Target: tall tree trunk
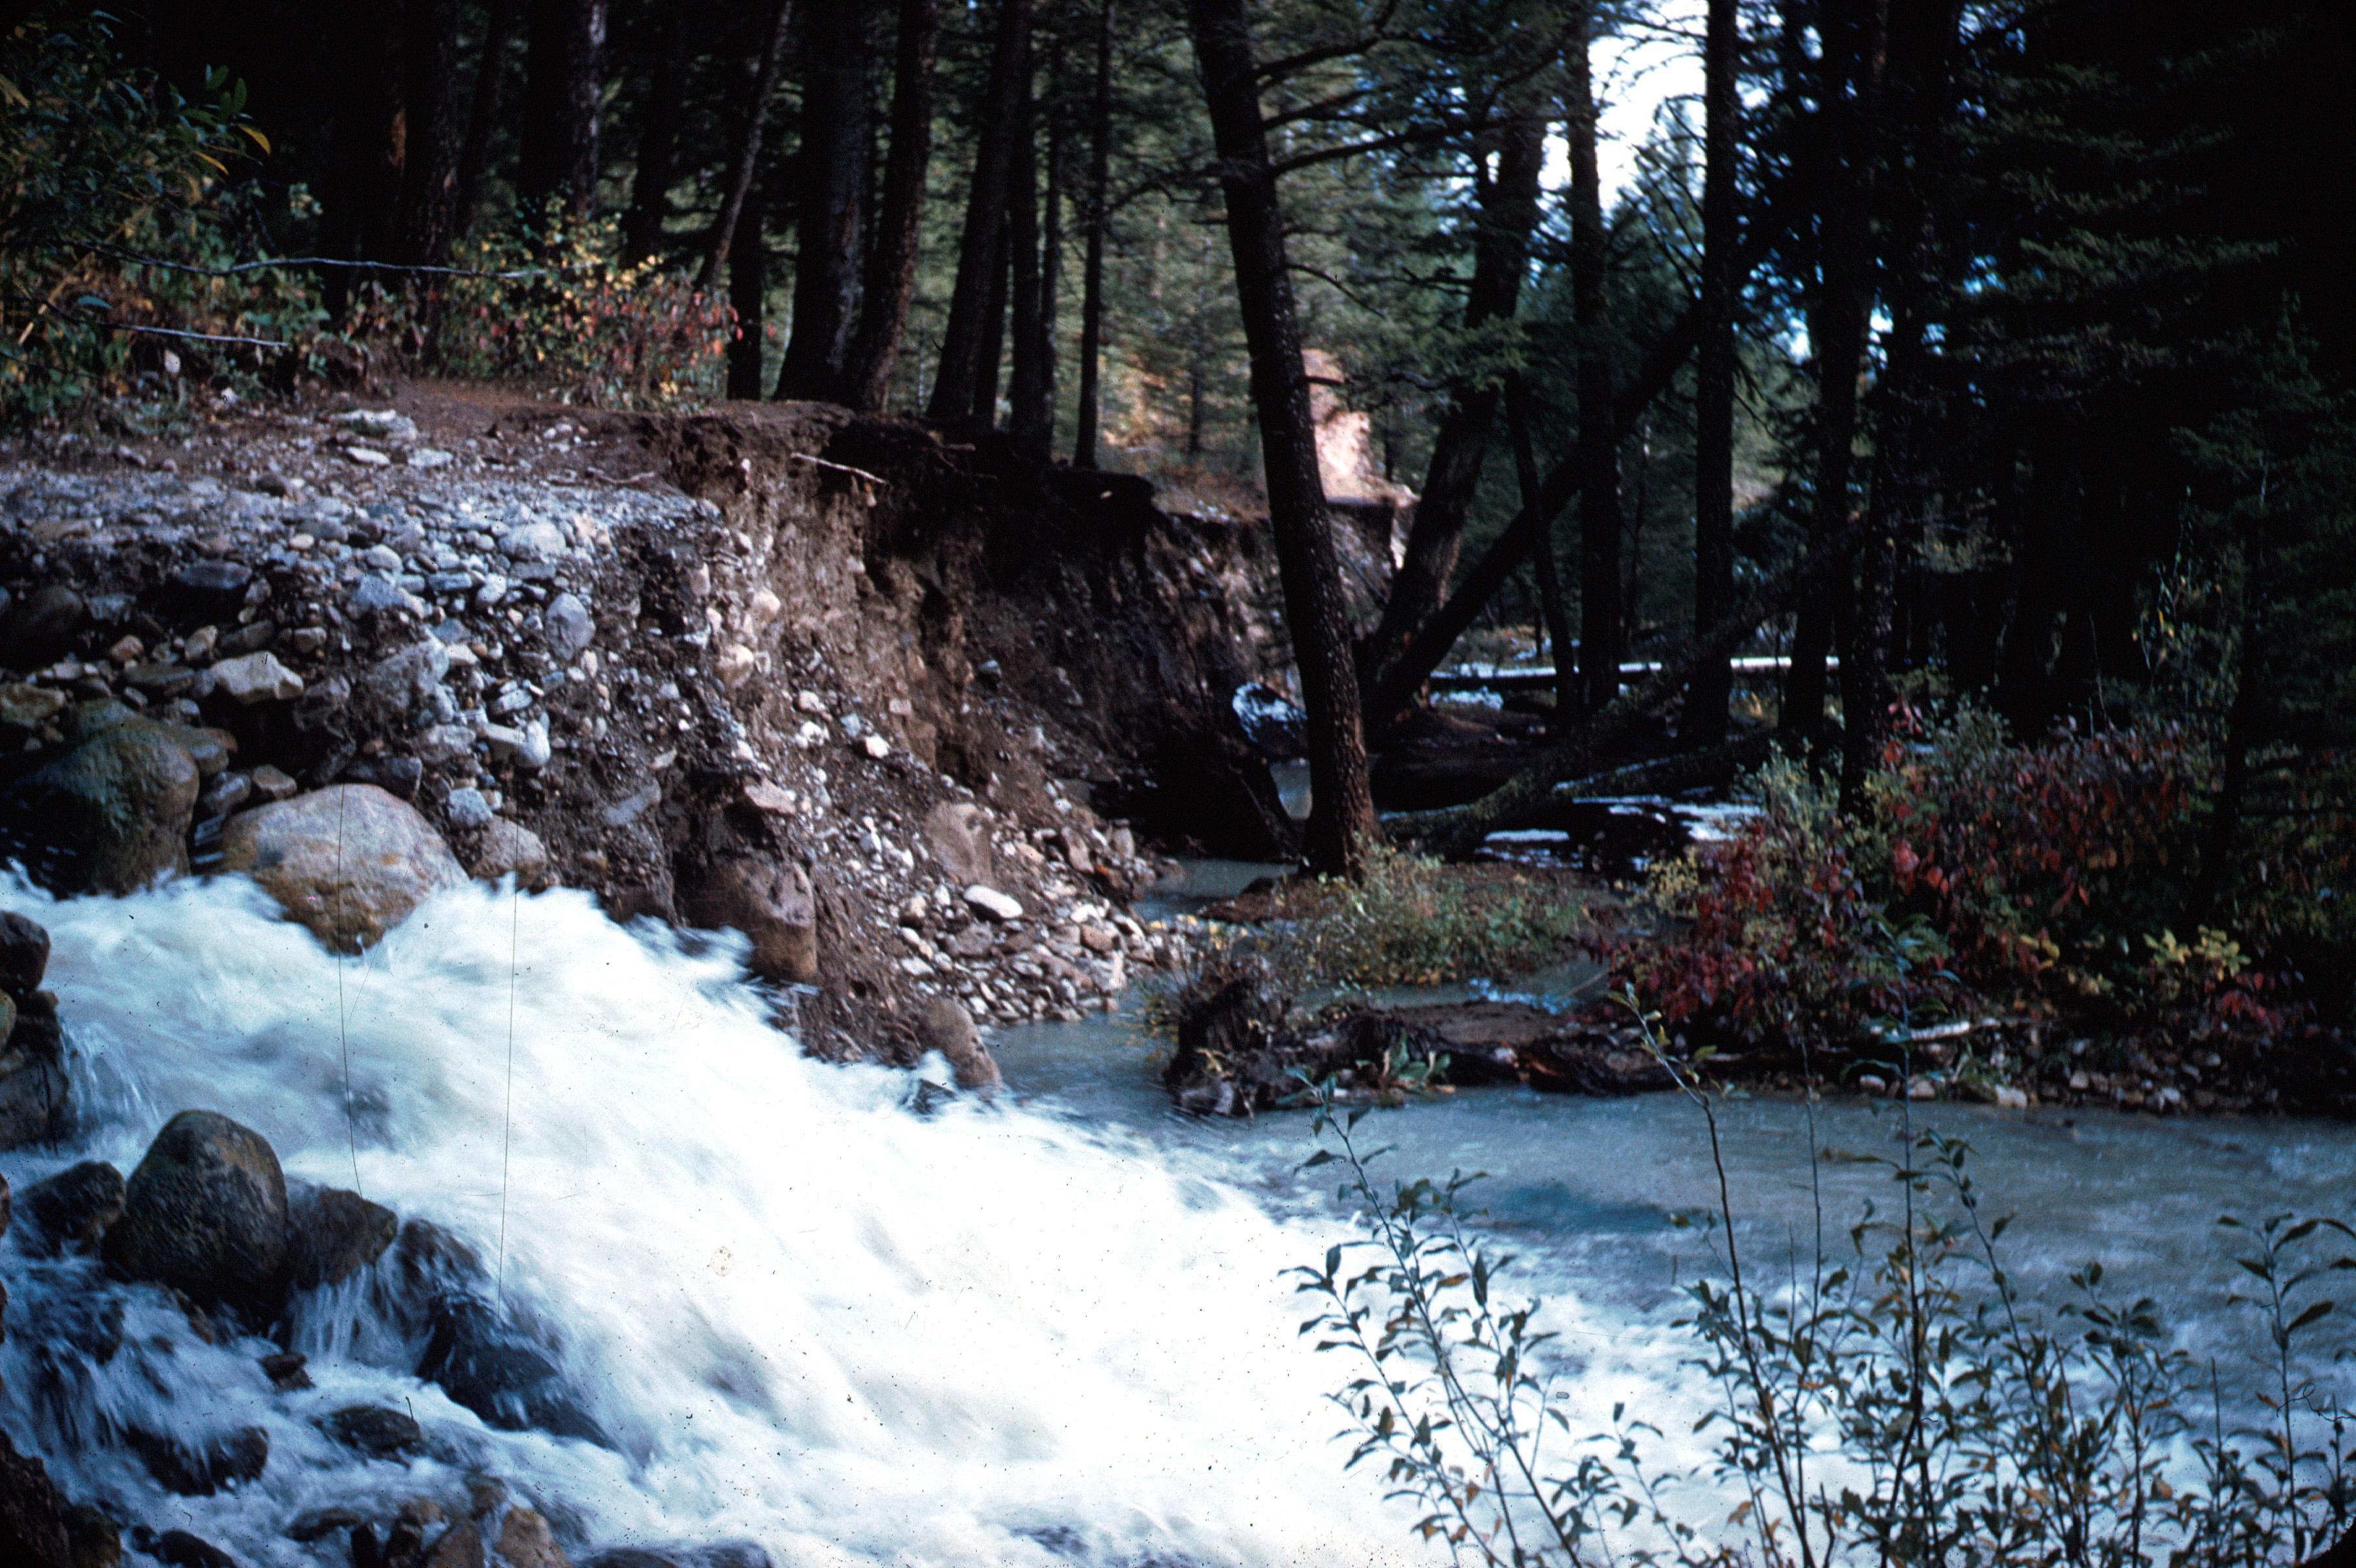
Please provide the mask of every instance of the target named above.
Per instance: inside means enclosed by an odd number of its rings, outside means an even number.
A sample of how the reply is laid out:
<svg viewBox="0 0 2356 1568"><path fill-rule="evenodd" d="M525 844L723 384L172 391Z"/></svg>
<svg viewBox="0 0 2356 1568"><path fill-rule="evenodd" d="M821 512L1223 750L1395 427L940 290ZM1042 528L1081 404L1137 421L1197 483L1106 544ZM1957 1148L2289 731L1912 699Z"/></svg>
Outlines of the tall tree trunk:
<svg viewBox="0 0 2356 1568"><path fill-rule="evenodd" d="M1014 157L1010 170L1009 220L1011 315L1011 353L1009 435L1018 451L1045 462L1053 432L1049 423L1049 349L1044 325L1037 169L1036 106L1032 94L1026 91L1018 122Z"/></svg>
<svg viewBox="0 0 2356 1568"><path fill-rule="evenodd" d="M1486 378L1454 386L1433 445L1421 493L1415 506L1403 554L1377 625L1358 649L1362 678L1371 691L1437 608L1449 589L1491 440L1499 398L1496 381ZM1525 94L1497 138L1495 172L1476 175L1478 201L1473 269L1463 318L1468 331L1514 315L1527 266L1528 242L1537 220L1547 122L1535 94Z"/></svg>
<svg viewBox="0 0 2356 1568"><path fill-rule="evenodd" d="M995 428L1001 372L1003 361L1012 255L1011 224L1001 226L998 240L999 249L986 299L982 338L978 347L972 406L967 411L967 423L980 431Z"/></svg>
<svg viewBox="0 0 2356 1568"><path fill-rule="evenodd" d="M331 199L326 205L325 240L331 253L365 261L399 260L400 222L406 151L406 5L388 4L352 9L342 16L337 39L346 86L334 123ZM348 269L327 268L329 310L339 318L344 315L356 275Z"/></svg>
<svg viewBox="0 0 2356 1568"><path fill-rule="evenodd" d="M1608 288L1608 234L1604 226L1597 158L1597 108L1592 89L1590 54L1596 40L1596 0L1583 0L1577 36L1569 43L1568 111L1571 171L1573 311L1577 340L1581 525L1580 677L1586 711L1599 712L1617 697L1623 636L1620 570L1622 520L1618 450L1620 432L1612 413L1615 375L1609 341L1612 329Z"/></svg>
<svg viewBox="0 0 2356 1568"><path fill-rule="evenodd" d="M1090 110L1090 136L1077 398L1073 464L1078 469L1098 467L1101 414L1101 365L1104 308L1103 276L1108 215L1108 174L1111 134L1111 86L1116 0L1100 0L1095 68Z"/></svg>
<svg viewBox="0 0 2356 1568"><path fill-rule="evenodd" d="M1872 295L1870 221L1879 161L1876 130L1886 49L1888 0L1841 0L1826 11L1819 112L1826 120L1826 215L1820 228L1817 289L1818 307L1811 312L1811 335L1817 359L1816 456L1814 537L1828 538L1845 527L1850 514L1858 396ZM1837 583L1803 609L1786 683L1781 725L1788 734L1811 734L1822 724L1834 611L1847 597Z"/></svg>
<svg viewBox="0 0 2356 1568"><path fill-rule="evenodd" d="M1004 235L1013 126L1028 88L1030 0L1000 0L991 72L980 112L976 158L969 186L958 263L927 413L937 424L960 424L974 421L982 405L980 382L986 372L993 384L993 394L980 419L986 424L994 413L995 361L984 365L985 339L1002 315L1002 304L993 306L1005 258Z"/></svg>
<svg viewBox="0 0 2356 1568"><path fill-rule="evenodd" d="M776 0L758 52L749 62L742 129L722 207L706 242L705 258L698 276L697 288L708 292L716 285L722 267L734 256L735 233L761 166L766 119L778 74L793 11L793 0ZM732 299L738 294L732 282ZM757 388L749 395L759 396Z"/></svg>
<svg viewBox="0 0 2356 1568"><path fill-rule="evenodd" d="M847 399L853 407L870 411L884 408L913 295L932 141L933 87L937 42L937 0L900 0L890 145L874 239L869 250L862 291L862 316L852 339L845 374Z"/></svg>
<svg viewBox="0 0 2356 1568"><path fill-rule="evenodd" d="M803 114L798 159L798 250L792 328L775 394L778 397L844 402L848 391L845 371L861 263L860 219L869 156L867 50L862 8L815 4L803 10Z"/></svg>
<svg viewBox="0 0 2356 1568"><path fill-rule="evenodd" d="M458 129L455 87L457 0L407 0L404 6L403 90L404 147L393 255L412 265L439 265L448 262L455 196Z"/></svg>
<svg viewBox="0 0 2356 1568"><path fill-rule="evenodd" d="M472 86L468 114L458 162L454 232L460 237L470 231L479 214L482 182L487 167L490 145L498 124L509 68L509 54L520 12L520 0L493 0Z"/></svg>
<svg viewBox="0 0 2356 1568"><path fill-rule="evenodd" d="M661 249L669 206L668 192L675 178L675 156L686 48L683 5L672 5L662 8L657 49L641 124L630 204L621 224L624 260L633 263L652 257Z"/></svg>
<svg viewBox="0 0 2356 1568"><path fill-rule="evenodd" d="M1734 385L1737 368L1735 307L1740 281L1734 276L1738 219L1736 195L1737 126L1740 110L1737 79L1738 0L1708 0L1705 43L1705 161L1702 213L1704 238L1700 297L1703 317L1697 369L1695 460L1695 625L1697 633L1720 620L1734 603L1732 482ZM1725 738L1731 690L1731 663L1719 660L1702 668L1690 690L1679 733L1687 745L1708 746Z"/></svg>
<svg viewBox="0 0 2356 1568"><path fill-rule="evenodd" d="M1378 832L1371 800L1355 675L1340 596L1339 565L1322 487L1281 217L1258 99L1244 0L1188 0L1189 20L1214 134L1261 438L1272 535L1306 712L1313 800L1304 843L1309 864L1322 873L1356 876Z"/></svg>
<svg viewBox="0 0 2356 1568"><path fill-rule="evenodd" d="M767 244L766 231L766 180L760 180L746 193L735 223L726 263L730 302L735 316L738 334L728 349L727 393L730 398L757 400L763 395L767 279Z"/></svg>
<svg viewBox="0 0 2356 1568"><path fill-rule="evenodd" d="M1556 702L1555 727L1558 734L1568 728L1580 710L1580 689L1570 623L1560 582L1551 511L1545 505L1544 489L1537 461L1534 436L1535 416L1526 381L1517 373L1508 382L1505 390L1510 431L1521 502L1524 508L1540 520L1531 553L1553 668Z"/></svg>
<svg viewBox="0 0 2356 1568"><path fill-rule="evenodd" d="M556 197L568 217L583 218L594 209L600 162L600 121L607 0L530 0L527 19L528 64L524 126L518 176L518 192L526 213L536 220L547 198Z"/></svg>

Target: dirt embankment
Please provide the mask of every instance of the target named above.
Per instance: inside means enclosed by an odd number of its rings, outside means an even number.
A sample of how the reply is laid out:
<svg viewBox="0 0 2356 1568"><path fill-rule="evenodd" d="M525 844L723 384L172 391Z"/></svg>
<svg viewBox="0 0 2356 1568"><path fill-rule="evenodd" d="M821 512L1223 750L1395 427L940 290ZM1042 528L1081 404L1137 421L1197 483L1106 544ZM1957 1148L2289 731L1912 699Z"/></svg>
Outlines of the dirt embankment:
<svg viewBox="0 0 2356 1568"><path fill-rule="evenodd" d="M367 403L226 415L173 439L115 446L52 442L0 458L0 681L7 684L3 791L71 749L77 703L117 703L215 740L187 832L198 871L226 821L269 798L360 780L409 800L469 865L496 872L514 861L519 827L546 849L545 879L592 889L615 915L741 929L812 1049L905 1058L931 1043L923 999L953 994L984 1023L1107 1006L1135 964L1167 961L1170 940L1130 920L1125 904L1152 874L1139 839L1258 854L1283 849L1291 829L1226 700L1274 656L1256 535L1247 527L1162 513L1143 480L1023 465L996 446L948 446L919 427L819 405L734 406L687 416L594 415L423 384Z"/></svg>

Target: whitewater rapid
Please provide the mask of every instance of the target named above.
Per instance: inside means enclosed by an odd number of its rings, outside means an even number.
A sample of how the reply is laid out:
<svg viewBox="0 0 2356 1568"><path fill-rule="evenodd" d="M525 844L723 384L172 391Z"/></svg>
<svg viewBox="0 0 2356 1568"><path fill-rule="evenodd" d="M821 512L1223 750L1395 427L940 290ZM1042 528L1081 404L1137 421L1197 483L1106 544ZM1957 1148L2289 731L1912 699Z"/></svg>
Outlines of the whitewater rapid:
<svg viewBox="0 0 2356 1568"><path fill-rule="evenodd" d="M186 881L134 898L56 901L17 886L5 899L47 925L84 1117L78 1146L0 1159L17 1189L77 1159L106 1158L128 1173L165 1119L189 1106L223 1112L270 1139L292 1179L341 1187L455 1231L481 1251L510 1305L558 1330L565 1372L616 1446L490 1429L379 1345L348 1294L305 1309L314 1390L277 1394L256 1363L264 1341L201 1345L156 1290L127 1287L125 1351L102 1367L59 1356L59 1315L87 1292L94 1262L36 1262L0 1245L12 1305L1 1372L8 1432L48 1462L64 1490L157 1530L187 1529L257 1564L345 1562L341 1532L305 1547L283 1533L304 1511L346 1504L380 1518L412 1495L458 1492L468 1471L499 1476L578 1550L752 1538L783 1563L1382 1563L1421 1560L1374 1477L1344 1476L1326 1391L1336 1370L1306 1349L1283 1269L1322 1252L1324 1231L1278 1219L1177 1154L1047 1115L961 1101L912 1114L908 1074L813 1063L768 1024L731 946L614 925L584 895L464 889L436 899L362 959L337 959L240 880ZM88 1442L110 1422L193 1433L260 1423L273 1454L259 1481L208 1498L164 1494L125 1449ZM407 1408L424 1426L434 1455L402 1467L336 1447L314 1423L355 1402Z"/></svg>

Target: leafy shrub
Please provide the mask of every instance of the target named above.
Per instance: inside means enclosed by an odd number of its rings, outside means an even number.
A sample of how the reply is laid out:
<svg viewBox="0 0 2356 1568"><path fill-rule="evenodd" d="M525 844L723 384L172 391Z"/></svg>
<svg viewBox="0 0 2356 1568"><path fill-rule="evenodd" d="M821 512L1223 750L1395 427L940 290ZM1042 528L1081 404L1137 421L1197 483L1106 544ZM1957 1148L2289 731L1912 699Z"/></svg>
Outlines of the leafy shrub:
<svg viewBox="0 0 2356 1568"><path fill-rule="evenodd" d="M322 318L315 288L302 274L266 265L221 275L249 251L230 170L268 141L244 114L245 91L217 71L198 101L115 56L106 16L97 13L67 28L23 22L0 41L0 417L20 419L69 412L104 398L215 380L249 383L284 365L283 344L312 332Z"/></svg>
<svg viewBox="0 0 2356 1568"><path fill-rule="evenodd" d="M1643 901L1672 929L1661 940L1609 943L1616 972L1675 1025L1753 1042L1857 1037L1890 1004L1883 961L1893 929L1908 929L1920 965L1942 976L1941 1002L1957 1009L1998 1000L2031 1011L2091 1010L2117 1023L2193 1012L2204 1025L2262 1031L2280 1025L2273 978L2244 958L2196 979L2168 954L2188 951L2169 930L2195 866L2204 753L2181 731L2166 725L2012 743L1995 718L1967 707L1935 726L1907 714L1867 782L1861 811L1840 813L1830 789L1788 760L1772 763L1754 780L1760 812L1735 834L1653 875Z"/></svg>
<svg viewBox="0 0 2356 1568"><path fill-rule="evenodd" d="M542 220L460 242L454 263L468 274L361 286L346 326L346 334L388 361L468 378L518 381L563 399L605 406L664 408L719 396L724 381L724 354L734 319L724 301L698 294L688 278L648 261L623 263L616 219L568 220L553 201Z"/></svg>

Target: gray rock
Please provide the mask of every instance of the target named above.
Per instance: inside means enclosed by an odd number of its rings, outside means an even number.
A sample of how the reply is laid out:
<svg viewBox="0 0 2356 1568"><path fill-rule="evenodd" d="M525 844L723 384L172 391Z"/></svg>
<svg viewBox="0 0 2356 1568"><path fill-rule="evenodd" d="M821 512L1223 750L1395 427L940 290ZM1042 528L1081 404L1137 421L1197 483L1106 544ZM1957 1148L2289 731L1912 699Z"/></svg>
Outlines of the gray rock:
<svg viewBox="0 0 2356 1568"><path fill-rule="evenodd" d="M937 996L925 998L917 1011L916 1031L920 1047L928 1051L939 1051L951 1064L958 1088L989 1096L1001 1086L1003 1077L965 1007L954 999Z"/></svg>
<svg viewBox="0 0 2356 1568"><path fill-rule="evenodd" d="M477 831L488 826L494 819L494 813L480 789L470 785L452 789L444 801L444 817L453 829L465 832Z"/></svg>
<svg viewBox="0 0 2356 1568"><path fill-rule="evenodd" d="M353 951L373 943L433 894L465 884L466 875L437 832L414 808L373 785L348 783L240 813L226 821L220 843L223 869L250 874L294 917L337 950Z"/></svg>
<svg viewBox="0 0 2356 1568"><path fill-rule="evenodd" d="M586 607L578 596L570 592L558 594L543 613L543 623L550 647L561 663L569 663L594 641L595 630L594 624Z"/></svg>
<svg viewBox="0 0 2356 1568"><path fill-rule="evenodd" d="M988 822L980 807L970 802L947 801L935 806L927 813L922 824L926 843L940 865L959 883L987 883L995 874L993 849Z"/></svg>
<svg viewBox="0 0 2356 1568"><path fill-rule="evenodd" d="M236 772L226 772L206 788L199 797L196 814L200 819L207 820L226 815L242 807L253 793L253 783L250 776Z"/></svg>
<svg viewBox="0 0 2356 1568"><path fill-rule="evenodd" d="M372 1458L393 1459L409 1457L424 1452L424 1437L420 1423L403 1412L378 1406L350 1406L334 1412L320 1423L321 1429L336 1442Z"/></svg>
<svg viewBox="0 0 2356 1568"><path fill-rule="evenodd" d="M534 720L521 726L485 725L480 732L495 761L503 761L523 771L537 771L546 766L552 755L552 747L545 722Z"/></svg>
<svg viewBox="0 0 2356 1568"><path fill-rule="evenodd" d="M54 999L48 992L28 994L22 1003L0 994L0 1012L8 1026L0 1048L0 1150L59 1140L71 1131L71 1112L61 1036L55 1018Z"/></svg>
<svg viewBox="0 0 2356 1568"><path fill-rule="evenodd" d="M177 570L170 580L170 596L180 612L199 622L230 620L243 603L253 578L252 568L237 562L212 560L189 563Z"/></svg>
<svg viewBox="0 0 2356 1568"><path fill-rule="evenodd" d="M289 1263L291 1283L298 1290L337 1285L373 1264L393 1242L399 1228L394 1211L344 1188L314 1188L292 1202L289 1217Z"/></svg>
<svg viewBox="0 0 2356 1568"><path fill-rule="evenodd" d="M22 779L0 800L0 847L23 858L44 886L60 893L129 893L187 867L187 842L200 782L199 767L163 726L129 719L103 727L63 756Z"/></svg>
<svg viewBox="0 0 2356 1568"><path fill-rule="evenodd" d="M68 1251L91 1251L97 1249L106 1230L121 1216L125 1199L125 1184L120 1172L110 1163L92 1161L73 1165L24 1190L16 1201L22 1231L18 1245L35 1257L56 1257Z"/></svg>
<svg viewBox="0 0 2356 1568"><path fill-rule="evenodd" d="M686 913L694 924L737 929L752 940L748 968L758 978L782 983L809 983L819 978L815 937L815 902L808 873L799 865L769 854L745 854L716 861L685 894Z"/></svg>
<svg viewBox="0 0 2356 1568"><path fill-rule="evenodd" d="M472 870L477 879L495 881L512 874L520 886L536 889L546 886L550 880L550 855L544 843L531 830L509 819L496 818L487 824L477 851Z"/></svg>
<svg viewBox="0 0 2356 1568"><path fill-rule="evenodd" d="M0 911L0 991L14 996L27 995L38 988L45 974L50 950L50 939L45 928L16 911Z"/></svg>
<svg viewBox="0 0 2356 1568"><path fill-rule="evenodd" d="M53 689L23 682L13 682L0 686L0 736L14 745L38 731L67 706L66 695Z"/></svg>
<svg viewBox="0 0 2356 1568"><path fill-rule="evenodd" d="M391 576L381 573L371 573L362 576L347 601L347 612L357 617L379 612L403 611L422 618L427 610L423 601L402 588Z"/></svg>
<svg viewBox="0 0 2356 1568"><path fill-rule="evenodd" d="M569 545L564 534L557 525L545 521L536 521L506 530L499 537L499 547L502 553L514 560L537 561L562 555Z"/></svg>
<svg viewBox="0 0 2356 1568"><path fill-rule="evenodd" d="M431 725L417 733L412 743L420 760L431 768L445 766L470 756L476 736L472 728L459 724L441 723Z"/></svg>
<svg viewBox="0 0 2356 1568"><path fill-rule="evenodd" d="M257 1426L246 1426L198 1440L134 1427L126 1434L129 1442L155 1479L168 1491L184 1496L207 1496L255 1480L266 1467L270 1448L267 1432Z"/></svg>
<svg viewBox="0 0 2356 1568"><path fill-rule="evenodd" d="M102 1251L110 1267L122 1277L172 1286L202 1305L226 1305L260 1323L274 1316L286 1286L289 1256L287 1197L284 1176L273 1150L259 1133L215 1112L193 1109L177 1113L159 1133L127 1182L123 1215L106 1231Z"/></svg>
<svg viewBox="0 0 2356 1568"><path fill-rule="evenodd" d="M290 700L305 691L301 677L283 664L274 654L263 651L217 661L210 669L217 689L241 705L250 706L262 702Z"/></svg>
<svg viewBox="0 0 2356 1568"><path fill-rule="evenodd" d="M87 609L80 595L70 587L54 585L39 589L11 607L5 618L0 619L0 662L20 667L47 662L66 652L71 636L83 620Z"/></svg>
<svg viewBox="0 0 2356 1568"><path fill-rule="evenodd" d="M427 704L449 671L451 660L447 645L429 636L374 663L354 686L353 699L362 714L380 724L391 725L404 719L413 711Z"/></svg>
<svg viewBox="0 0 2356 1568"><path fill-rule="evenodd" d="M389 409L356 409L329 416L328 423L359 435L376 440L406 442L416 440L419 431L412 419L395 410Z"/></svg>

